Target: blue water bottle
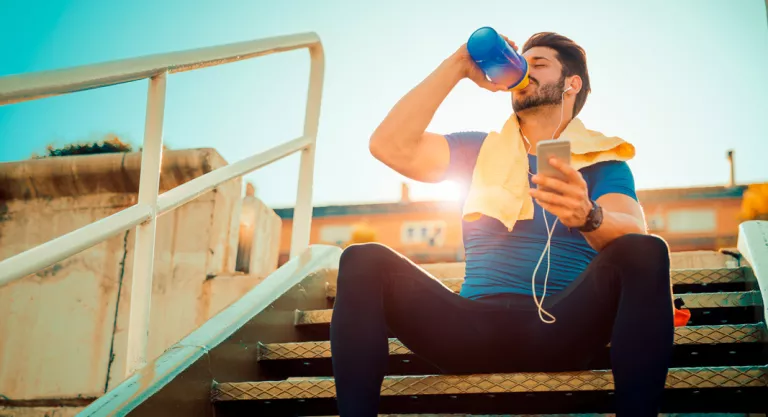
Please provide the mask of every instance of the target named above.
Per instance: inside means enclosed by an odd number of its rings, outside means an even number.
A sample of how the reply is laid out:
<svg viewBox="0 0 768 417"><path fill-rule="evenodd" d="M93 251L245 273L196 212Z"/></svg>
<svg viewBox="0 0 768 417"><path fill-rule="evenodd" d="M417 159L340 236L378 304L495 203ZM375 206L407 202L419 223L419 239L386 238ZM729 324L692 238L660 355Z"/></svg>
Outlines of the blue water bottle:
<svg viewBox="0 0 768 417"><path fill-rule="evenodd" d="M494 83L506 86L511 90L519 90L525 88L529 83L528 74L529 70L527 61L512 48L505 39L492 28L484 27L475 31L470 37L467 43L468 52L474 61Z"/></svg>

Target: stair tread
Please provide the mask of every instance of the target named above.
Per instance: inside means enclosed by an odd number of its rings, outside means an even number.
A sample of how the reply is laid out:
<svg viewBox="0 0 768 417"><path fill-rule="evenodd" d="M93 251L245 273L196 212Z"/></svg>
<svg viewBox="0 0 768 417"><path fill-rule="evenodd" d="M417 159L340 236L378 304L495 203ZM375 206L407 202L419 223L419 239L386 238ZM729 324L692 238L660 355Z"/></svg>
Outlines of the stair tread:
<svg viewBox="0 0 768 417"><path fill-rule="evenodd" d="M695 345L737 343L756 343L761 342L766 326L760 322L755 324L717 325L681 327L675 329L675 345ZM258 353L257 357L259 361L278 360L315 359L331 358L330 341L311 341L305 342L258 344ZM389 352L390 356L407 355L414 354L397 339L391 338L389 342Z"/></svg>
<svg viewBox="0 0 768 417"><path fill-rule="evenodd" d="M547 373L528 372L524 373L452 375L386 376L382 385L381 393L383 397L507 393L594 391L610 391L614 390L613 375L609 369L577 372ZM214 386L212 397L213 401L300 399L335 398L335 383L332 377L302 377L279 381L219 383ZM739 366L735 367L715 367L673 368L669 370L666 385L667 389L737 388L768 386L768 366Z"/></svg>
<svg viewBox="0 0 768 417"><path fill-rule="evenodd" d="M681 298L685 304L685 308L707 308L730 307L741 307L762 306L762 300L760 291L738 291L734 292L695 293L687 294L676 294L675 297Z"/></svg>
<svg viewBox="0 0 768 417"><path fill-rule="evenodd" d="M677 294L674 296L682 299L686 308L696 309L697 308L721 308L762 306L762 299L759 291L739 291L737 292L697 293L683 294ZM297 310L295 322L297 326L307 325L330 324L333 309L322 309L320 310L309 310L305 311Z"/></svg>
<svg viewBox="0 0 768 417"><path fill-rule="evenodd" d="M705 285L714 284L739 283L749 281L752 276L748 273L749 267L739 266L741 267L723 268L671 269L671 277L672 285L693 284L701 284ZM437 279L454 292L459 292L464 282L464 277L454 276L456 277L439 277ZM334 298L336 294L336 285L333 283L328 285L327 290L327 297Z"/></svg>
<svg viewBox="0 0 768 417"><path fill-rule="evenodd" d="M379 414L379 417L615 417L617 414L606 414L593 413L589 414ZM704 414L700 413L659 413L657 417L755 417L759 416L764 417L766 414L730 413L708 413Z"/></svg>
<svg viewBox="0 0 768 417"><path fill-rule="evenodd" d="M586 413L578 414L466 414L449 413L445 414L379 414L378 417L615 417L617 414ZM700 413L659 413L657 417L759 417L765 417L765 414L742 413L708 413L704 414ZM326 417L339 417L337 416L323 416Z"/></svg>

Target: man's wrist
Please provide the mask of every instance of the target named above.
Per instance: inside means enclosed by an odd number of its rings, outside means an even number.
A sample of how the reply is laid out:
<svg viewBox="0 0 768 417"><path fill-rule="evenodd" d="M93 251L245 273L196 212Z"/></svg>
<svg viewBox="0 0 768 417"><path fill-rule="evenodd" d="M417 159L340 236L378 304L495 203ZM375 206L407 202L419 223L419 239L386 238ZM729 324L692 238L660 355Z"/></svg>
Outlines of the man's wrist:
<svg viewBox="0 0 768 417"><path fill-rule="evenodd" d="M449 77L452 83L456 84L466 77L465 63L463 61L463 57L456 53L444 60L439 69L444 74Z"/></svg>
<svg viewBox="0 0 768 417"><path fill-rule="evenodd" d="M603 211L601 206L597 204L597 202L593 200L590 200L591 204L591 208L585 220L585 223L577 229L581 232L588 233L596 230L602 225L603 219Z"/></svg>

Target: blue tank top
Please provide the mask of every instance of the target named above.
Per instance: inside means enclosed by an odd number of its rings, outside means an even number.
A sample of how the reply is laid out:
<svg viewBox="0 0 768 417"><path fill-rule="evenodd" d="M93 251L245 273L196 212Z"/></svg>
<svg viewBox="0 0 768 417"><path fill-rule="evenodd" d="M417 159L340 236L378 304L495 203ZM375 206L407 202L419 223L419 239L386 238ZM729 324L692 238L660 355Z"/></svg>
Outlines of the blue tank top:
<svg viewBox="0 0 768 417"><path fill-rule="evenodd" d="M508 232L505 226L498 220L484 216L473 222L462 221L462 231L466 260L466 275L460 294L466 298L475 299L490 295L510 293L532 295L531 278L537 263L546 245L547 233L545 218L551 228L556 218L552 213L544 212L534 199L534 219L517 221L512 232ZM547 284L547 295L555 294L569 285L588 265L597 253L578 230L571 230L558 222L552 236L550 254L550 269ZM590 197L594 200L608 193L621 193L637 200L633 176L627 163L611 161L596 164L579 170L587 183ZM450 149L450 162L446 178L459 183L465 196L469 187L480 148L487 134L482 132L460 132L446 135ZM547 257L545 256L537 272L536 281L536 294L540 296L543 292L544 279L547 268ZM537 172L535 155L528 155L531 174ZM537 186L531 182L530 187Z"/></svg>

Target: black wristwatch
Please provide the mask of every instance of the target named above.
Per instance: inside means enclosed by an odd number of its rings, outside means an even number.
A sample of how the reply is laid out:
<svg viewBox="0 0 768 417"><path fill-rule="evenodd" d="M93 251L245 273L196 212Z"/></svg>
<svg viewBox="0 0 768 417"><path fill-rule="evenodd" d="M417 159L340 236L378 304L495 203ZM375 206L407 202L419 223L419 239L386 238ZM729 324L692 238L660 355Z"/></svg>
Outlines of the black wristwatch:
<svg viewBox="0 0 768 417"><path fill-rule="evenodd" d="M581 232L591 232L599 228L603 220L603 216L602 207L599 206L596 201L592 200L591 199L592 207L587 217L584 225L577 229Z"/></svg>

